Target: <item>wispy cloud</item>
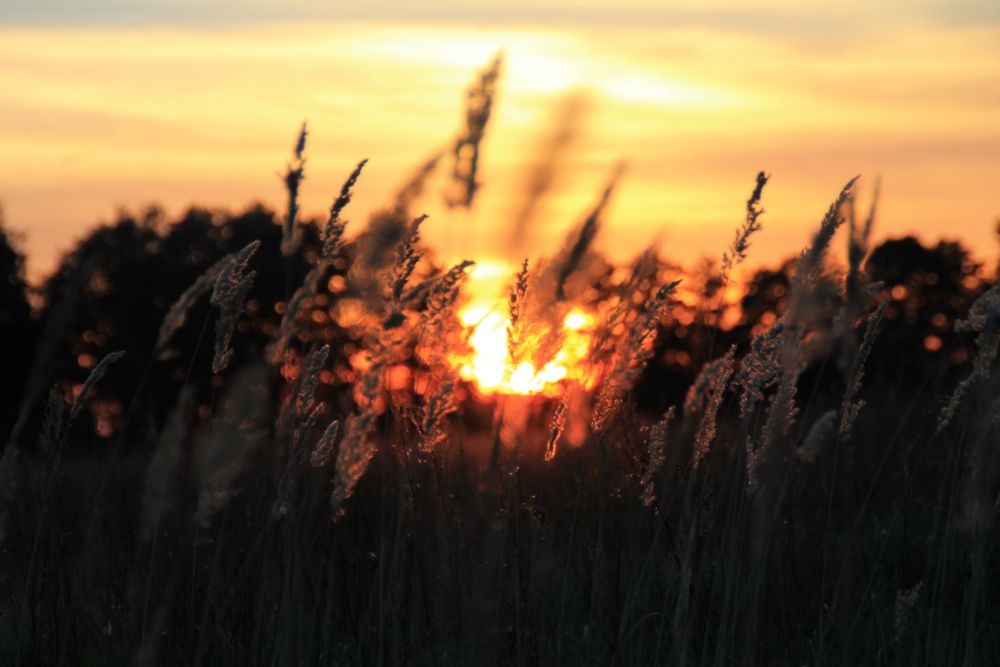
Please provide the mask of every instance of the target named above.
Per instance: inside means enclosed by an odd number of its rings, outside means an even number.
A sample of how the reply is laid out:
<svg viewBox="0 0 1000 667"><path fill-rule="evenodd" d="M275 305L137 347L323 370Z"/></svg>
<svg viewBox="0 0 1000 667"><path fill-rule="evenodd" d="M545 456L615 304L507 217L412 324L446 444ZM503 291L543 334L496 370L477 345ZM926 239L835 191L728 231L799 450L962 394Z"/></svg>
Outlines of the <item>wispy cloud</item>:
<svg viewBox="0 0 1000 667"><path fill-rule="evenodd" d="M473 4L377 2L353 11L325 9L334 3L293 2L286 10L263 2L215 3L207 9L193 2L130 3L101 0L88 4L40 0L30 10L0 7L0 152L0 195L10 224L25 230L35 267L46 268L67 240L120 205L138 206L156 199L175 211L192 202L240 207L253 198L280 204L279 170L301 119L310 120L310 154L302 198L306 211L322 211L345 169L364 156L372 159L355 203L357 214L384 203L406 173L431 151L447 143L458 126L463 86L498 47L507 50L507 62L496 117L485 144L483 195L474 234L457 235L432 195L426 235L449 251L479 256L503 245L502 223L550 110L567 91L583 91L593 102L576 151L565 163L564 188L552 198L543 242L554 242L577 218L612 164L623 157L631 165L609 217L608 249L625 256L664 230L671 246L691 257L725 245L751 178L761 168L772 171L765 238L759 245L761 262L792 252L805 240L804 225L822 211L831 190L853 173L884 173L884 232L952 233L958 220L983 247L990 245L1000 167L996 159L1000 105L1000 24L972 20L993 11L974 2L951 6L895 2L868 10L848 3L809 12L799 3L770 1L745 10L718 3L681 4L665 11L657 3L632 1L627 8L580 0L541 4L510 0L502 13Z"/></svg>

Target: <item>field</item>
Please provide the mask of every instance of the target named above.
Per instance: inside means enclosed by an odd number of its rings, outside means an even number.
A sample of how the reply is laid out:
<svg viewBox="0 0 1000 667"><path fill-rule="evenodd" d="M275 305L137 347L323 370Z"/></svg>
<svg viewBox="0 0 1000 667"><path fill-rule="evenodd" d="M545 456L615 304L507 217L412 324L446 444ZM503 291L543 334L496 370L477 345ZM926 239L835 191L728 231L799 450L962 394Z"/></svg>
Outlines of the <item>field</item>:
<svg viewBox="0 0 1000 667"><path fill-rule="evenodd" d="M451 148L420 165L381 211L352 211L352 189L365 175L365 161L347 167L326 219L305 219L297 208L309 138L303 125L284 175L289 204L280 214L256 205L237 215L194 208L177 221L155 209L99 227L63 258L57 270L30 297L16 246L4 235L1 327L6 345L0 476L0 663L17 665L584 664L986 665L1000 653L996 535L1000 486L1000 378L995 367L1000 338L998 267L981 264L956 242L927 247L910 237L872 244L878 196L860 202L854 178L832 186L829 207L817 211L811 245L782 265L741 277L757 231L767 222L768 173L748 174L746 202L733 202L733 243L697 267L681 267L652 246L627 265L614 265L601 253L599 232L622 171L614 172L562 246L511 264L500 299L476 292L474 261L445 265L421 240L420 204L432 174L445 175L449 207L475 207L481 142L489 126L500 61L486 67L470 85L464 125ZM831 247L846 240L846 266L833 261Z"/></svg>

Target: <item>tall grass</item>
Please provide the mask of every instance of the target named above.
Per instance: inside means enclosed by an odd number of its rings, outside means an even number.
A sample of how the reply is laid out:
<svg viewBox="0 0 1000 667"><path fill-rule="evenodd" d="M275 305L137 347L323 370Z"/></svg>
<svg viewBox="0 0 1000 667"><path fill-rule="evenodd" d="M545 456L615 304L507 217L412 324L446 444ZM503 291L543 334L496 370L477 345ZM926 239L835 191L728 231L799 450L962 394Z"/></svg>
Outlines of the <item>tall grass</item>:
<svg viewBox="0 0 1000 667"><path fill-rule="evenodd" d="M538 324L558 322L572 304L603 316L593 332L592 391L566 385L561 397L480 396L458 375L452 356L466 349L468 333L456 321L471 261L440 269L419 236L427 218L410 214L438 157L428 162L356 239L346 240L344 213L366 161L359 162L334 199L314 263L299 286L288 285L280 323L259 358L242 359L233 352L263 246L257 240L213 265L167 310L152 355L161 360L202 296L211 293L215 331L210 396L200 396L186 379L163 428L110 454L72 449L85 436L71 429L120 353L105 356L69 402L57 392L34 442L21 419L0 460L0 660L16 664L782 664L988 664L996 652L996 502L1000 479L997 355L1000 317L996 285L985 291L956 330L977 337L972 373L954 388L932 373L918 389L866 369L890 305L872 300L864 269L875 209L860 228L853 221L853 179L838 193L795 265L785 310L776 321L713 358L724 294L702 321L703 363L682 400L642 411L642 388L661 381L658 343L681 326L669 318L682 282L651 248L613 281L599 271L597 231L618 172L560 253L524 262L511 284L507 349L511 359L533 358L557 343L537 333ZM465 126L454 150L453 205L471 206L479 183L478 156L497 90L498 58L471 88ZM350 394L329 401L325 379L349 343L312 336L307 320L320 295L352 311L362 335L350 343ZM759 228L766 174L760 173L717 277L725 286ZM286 259L295 251L306 132L303 125L286 178L289 198L279 250ZM845 219L850 229L847 272L835 297L827 250ZM51 348L43 345L25 402L30 409L51 382ZM343 268L344 292L326 297L323 287L334 264Z"/></svg>

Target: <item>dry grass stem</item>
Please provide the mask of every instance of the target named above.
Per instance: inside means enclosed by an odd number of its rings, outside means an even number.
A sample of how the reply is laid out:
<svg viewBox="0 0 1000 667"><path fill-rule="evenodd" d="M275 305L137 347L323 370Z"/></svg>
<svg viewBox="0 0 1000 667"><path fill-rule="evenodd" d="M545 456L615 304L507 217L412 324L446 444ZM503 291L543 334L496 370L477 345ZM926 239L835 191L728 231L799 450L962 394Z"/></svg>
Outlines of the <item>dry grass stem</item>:
<svg viewBox="0 0 1000 667"><path fill-rule="evenodd" d="M603 213L609 202L611 196L624 171L624 165L620 163L616 166L612 175L601 194L598 201L580 226L573 240L572 244L568 246L558 264L556 283L556 299L565 300L566 296L565 288L567 280L577 269L587 254L598 232Z"/></svg>
<svg viewBox="0 0 1000 667"><path fill-rule="evenodd" d="M824 446L830 441L837 419L837 413L834 409L824 413L814 422L800 447L796 451L796 456L805 463L813 463L822 451Z"/></svg>
<svg viewBox="0 0 1000 667"><path fill-rule="evenodd" d="M167 358L173 354L167 347L170 340L186 323L188 313L202 296L210 291L221 272L235 259L237 253L231 253L214 264L198 277L195 281L171 306L165 316L158 334L156 346L157 354L161 360Z"/></svg>
<svg viewBox="0 0 1000 667"><path fill-rule="evenodd" d="M307 136L307 125L303 123L299 132L293 152L293 158L287 167L284 177L284 181L288 197L287 211L282 233L281 250L283 256L288 257L292 255L297 251L300 241L300 236L297 224L299 209L298 197L300 185L304 177L304 167L305 163L304 154Z"/></svg>
<svg viewBox="0 0 1000 667"><path fill-rule="evenodd" d="M770 177L762 171L757 174L755 187L746 204L746 216L743 224L736 232L734 240L730 247L723 255L721 271L723 286L727 283L732 269L745 260L750 243L750 237L761 228L760 217L764 211L759 205L764 187Z"/></svg>
<svg viewBox="0 0 1000 667"><path fill-rule="evenodd" d="M965 398L977 383L987 380L1000 347L1000 282L985 292L972 304L966 319L955 322L955 331L961 333L977 333L976 343L977 351L974 359L972 372L960 382L940 414L935 434L940 434L946 429L960 409Z"/></svg>
<svg viewBox="0 0 1000 667"><path fill-rule="evenodd" d="M501 72L502 54L497 54L475 83L467 92L464 130L455 142L453 149L452 190L445 198L445 203L450 207L470 208L481 185L478 178L481 145L493 108L497 84Z"/></svg>
<svg viewBox="0 0 1000 667"><path fill-rule="evenodd" d="M253 241L235 255L233 259L223 267L213 286L211 302L219 311L215 326L215 351L212 363L213 373L221 373L231 363L233 351L230 346L232 335L238 321L242 315L245 301L252 286L256 271L246 272L250 260L260 246L260 241Z"/></svg>
<svg viewBox="0 0 1000 667"><path fill-rule="evenodd" d="M434 451L447 441L448 427L447 419L449 415L457 410L459 406L457 399L455 381L445 378L427 400L419 426L420 439L419 446L421 452L428 453Z"/></svg>
<svg viewBox="0 0 1000 667"><path fill-rule="evenodd" d="M305 419L315 406L315 393L320 381L320 374L330 354L330 347L328 343L307 355L299 376L298 388L295 399L295 414L298 419Z"/></svg>
<svg viewBox="0 0 1000 667"><path fill-rule="evenodd" d="M97 365L92 369L79 392L75 397L66 421L65 429L69 429L76 419L86 403L89 395L95 385L102 380L108 371L111 365L115 363L124 357L126 353L125 351L117 351L105 355Z"/></svg>
<svg viewBox="0 0 1000 667"><path fill-rule="evenodd" d="M331 498L331 504L334 517L339 516L342 505L353 493L355 487L367 468L370 461L376 450L376 445L372 439L372 431L379 414L377 403L383 387L382 376L388 362L388 355L376 355L371 364L364 374L359 384L359 391L362 402L358 413L348 417L344 435L337 452L335 473Z"/></svg>
<svg viewBox="0 0 1000 667"><path fill-rule="evenodd" d="M550 461L554 459L557 452L557 445L566 425L566 413L567 405L565 400L560 400L557 406L549 425L544 456L544 461Z"/></svg>
<svg viewBox="0 0 1000 667"><path fill-rule="evenodd" d="M333 420L324 431L322 435L317 441L310 455L310 464L313 468L322 469L326 467L333 458L337 438L339 431L340 424L338 420Z"/></svg>
<svg viewBox="0 0 1000 667"><path fill-rule="evenodd" d="M326 225L324 229L322 257L327 262L332 261L336 256L343 241L343 236L347 223L341 219L341 214L353 197L353 188L368 160L363 158L351 173L343 185L338 196L331 205Z"/></svg>
<svg viewBox="0 0 1000 667"><path fill-rule="evenodd" d="M508 353L511 360L515 365L520 361L520 345L523 334L522 320L528 288L529 266L529 259L525 258L516 277L515 283L509 295L508 308L509 321L507 331L507 339Z"/></svg>
<svg viewBox="0 0 1000 667"><path fill-rule="evenodd" d="M869 320L866 329L862 342L855 356L847 389L844 395L841 412L841 419L839 429L839 438L844 439L848 438L859 413L864 404L864 400L854 400L860 390L864 374L864 366L873 346L888 303L888 301L884 301L876 310Z"/></svg>
<svg viewBox="0 0 1000 667"><path fill-rule="evenodd" d="M636 319L630 327L612 368L606 377L598 393L591 421L591 429L600 432L620 405L624 397L631 389L651 354L648 343L650 339L656 332L659 321L669 305L669 298L681 281L677 280L660 287L647 306L646 312Z"/></svg>
<svg viewBox="0 0 1000 667"><path fill-rule="evenodd" d="M646 462L640 480L640 485L642 489L642 502L647 507L651 506L655 500L656 477L666 461L666 448L668 440L669 427L675 416L676 410L672 405L650 429L647 441Z"/></svg>
<svg viewBox="0 0 1000 667"><path fill-rule="evenodd" d="M733 372L736 349L735 345L730 348L726 355L707 366L711 366L710 377L703 381L703 388L699 396L689 402L698 407L693 412L704 406L695 439L693 466L697 468L709 449L716 435L718 412ZM688 414L688 403L687 401L684 408Z"/></svg>
<svg viewBox="0 0 1000 667"><path fill-rule="evenodd" d="M443 151L434 154L418 167L416 171L397 192L394 198L393 208L400 216L407 217L412 206L422 195L428 180L445 154Z"/></svg>

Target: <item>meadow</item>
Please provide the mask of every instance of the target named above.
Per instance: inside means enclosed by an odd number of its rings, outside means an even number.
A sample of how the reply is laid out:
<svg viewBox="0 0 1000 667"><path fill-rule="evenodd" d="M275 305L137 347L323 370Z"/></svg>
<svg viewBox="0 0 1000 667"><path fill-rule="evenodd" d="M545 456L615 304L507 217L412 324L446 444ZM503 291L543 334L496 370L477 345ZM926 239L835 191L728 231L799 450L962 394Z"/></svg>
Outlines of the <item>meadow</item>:
<svg viewBox="0 0 1000 667"><path fill-rule="evenodd" d="M861 202L851 175L831 187L830 203L817 213L810 245L782 265L739 278L766 216L768 173L747 174L747 200L733 203L733 243L696 267L681 267L652 246L623 266L602 255L599 232L622 171L616 168L560 248L512 263L504 296L489 303L470 288L475 258L445 266L420 239L431 175L444 176L448 206L469 210L482 183L480 154L501 79L499 58L474 77L454 144L417 167L382 210L352 211L352 190L365 175L365 160L349 165L324 219L303 218L297 196L307 172L308 128L298 132L284 175L288 206L279 214L257 205L237 214L197 209L171 221L157 208L98 227L72 250L39 288L27 288L17 249L4 237L2 326L6 350L0 469L0 663L17 665L298 665L990 664L1000 650L996 533L1000 500L999 270L951 241L927 247L910 237L873 244L878 195ZM525 210L547 192L543 162ZM833 243L847 242L845 266L830 259Z"/></svg>

